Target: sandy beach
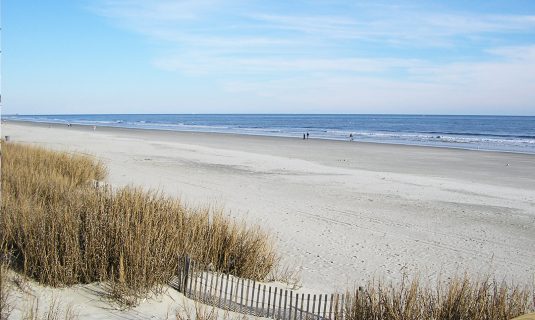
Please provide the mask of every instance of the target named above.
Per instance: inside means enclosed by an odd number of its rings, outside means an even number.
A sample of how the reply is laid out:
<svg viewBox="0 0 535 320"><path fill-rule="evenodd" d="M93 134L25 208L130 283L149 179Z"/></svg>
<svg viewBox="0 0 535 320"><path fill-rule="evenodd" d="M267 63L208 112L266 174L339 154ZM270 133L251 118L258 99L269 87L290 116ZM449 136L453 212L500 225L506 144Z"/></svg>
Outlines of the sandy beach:
<svg viewBox="0 0 535 320"><path fill-rule="evenodd" d="M273 234L284 265L300 270L302 288L322 292L331 292L366 282L374 276L396 281L405 273L410 275L419 274L425 279L464 273L483 274L491 273L501 278L522 283L532 283L535 271L535 155L325 140L218 134L123 129L99 127L94 132L91 127L5 122L2 126L2 136L9 135L11 141L36 144L54 149L89 153L103 160L109 168L109 182L115 185L133 184L163 191L167 194L179 197L190 206L221 206L234 218L257 224Z"/></svg>

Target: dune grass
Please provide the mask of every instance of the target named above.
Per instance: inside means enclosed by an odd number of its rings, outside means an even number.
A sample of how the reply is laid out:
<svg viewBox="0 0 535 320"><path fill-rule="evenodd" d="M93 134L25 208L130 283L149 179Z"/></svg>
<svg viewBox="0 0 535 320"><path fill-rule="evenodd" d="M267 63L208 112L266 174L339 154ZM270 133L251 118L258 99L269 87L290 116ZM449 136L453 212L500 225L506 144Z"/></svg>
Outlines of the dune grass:
<svg viewBox="0 0 535 320"><path fill-rule="evenodd" d="M479 320L508 320L531 311L535 310L535 302L532 288L525 286L524 287L493 280L489 277L474 279L466 275L461 277L456 277L446 280L438 280L432 285L420 281L418 277L410 279L404 277L400 283L393 285L386 285L382 282L371 281L367 286L346 293L345 310L347 320L427 320L460 320L464 319Z"/></svg>
<svg viewBox="0 0 535 320"><path fill-rule="evenodd" d="M98 281L110 281L118 296L141 297L152 291L157 292L167 283L177 269L179 256L188 255L193 259L207 265L211 264L215 269L228 271L238 276L261 280L270 272L277 260L270 237L259 229L236 222L213 209L187 209L177 200L160 194L133 187L114 189L104 183L94 183L105 178L107 171L103 164L88 156L70 154L10 143L2 143L2 200L0 222L3 227L0 231L1 246L12 255L11 267L43 284L54 286L59 286Z"/></svg>

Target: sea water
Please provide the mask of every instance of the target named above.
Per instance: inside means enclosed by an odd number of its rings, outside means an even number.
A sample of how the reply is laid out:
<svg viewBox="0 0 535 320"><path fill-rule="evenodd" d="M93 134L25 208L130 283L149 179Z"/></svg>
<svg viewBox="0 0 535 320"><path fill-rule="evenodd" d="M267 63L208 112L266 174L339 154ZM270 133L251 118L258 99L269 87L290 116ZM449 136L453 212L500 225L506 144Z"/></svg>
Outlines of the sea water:
<svg viewBox="0 0 535 320"><path fill-rule="evenodd" d="M429 146L528 153L535 153L535 116L476 116L454 115L383 115L361 114L208 114L100 114L98 115L2 115L3 119L21 120L25 121L104 126L129 128L163 130L228 133L302 138L303 134L308 132L311 139L350 140L348 136L353 135L353 142L371 142Z"/></svg>

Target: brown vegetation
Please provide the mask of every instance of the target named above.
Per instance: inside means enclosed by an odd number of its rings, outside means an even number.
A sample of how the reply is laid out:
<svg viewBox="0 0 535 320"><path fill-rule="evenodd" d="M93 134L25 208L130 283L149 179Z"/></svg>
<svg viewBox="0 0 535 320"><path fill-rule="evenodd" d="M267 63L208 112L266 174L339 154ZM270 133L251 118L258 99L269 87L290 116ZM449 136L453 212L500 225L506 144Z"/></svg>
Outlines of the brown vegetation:
<svg viewBox="0 0 535 320"><path fill-rule="evenodd" d="M417 320L421 319L452 320L460 319L483 320L507 320L535 309L535 303L532 288L516 286L502 282L492 281L488 278L474 280L465 275L464 277L455 277L446 281L437 280L436 284L432 286L422 284L416 277L410 281L405 277L400 284L392 285L385 285L380 282L371 282L364 288L360 288L346 295L345 307L346 319L351 320Z"/></svg>
<svg viewBox="0 0 535 320"><path fill-rule="evenodd" d="M229 271L235 275L255 279L262 279L270 272L277 259L268 236L257 228L251 228L236 222L216 211L207 209L194 210L185 208L178 200L153 192L149 192L133 187L114 189L108 185L94 183L105 178L106 170L102 164L87 156L69 154L9 143L3 143L2 148L2 208L0 238L2 247L12 253L12 267L43 284L58 286L109 280L118 296L141 296L166 284L176 270L179 257L185 255L206 265L212 265L215 269Z"/></svg>

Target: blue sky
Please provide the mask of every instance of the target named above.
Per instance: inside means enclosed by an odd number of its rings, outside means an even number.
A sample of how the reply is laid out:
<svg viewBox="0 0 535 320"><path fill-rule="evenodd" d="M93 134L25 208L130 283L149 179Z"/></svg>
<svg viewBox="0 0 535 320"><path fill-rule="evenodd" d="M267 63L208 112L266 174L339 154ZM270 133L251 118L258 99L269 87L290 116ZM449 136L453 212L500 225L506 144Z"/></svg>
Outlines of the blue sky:
<svg viewBox="0 0 535 320"><path fill-rule="evenodd" d="M187 0L177 1L157 0L149 1L139 0L49 1L7 0L2 2L2 112L6 114L103 113L386 113L535 115L535 0L441 1L327 1L323 0L297 1Z"/></svg>

